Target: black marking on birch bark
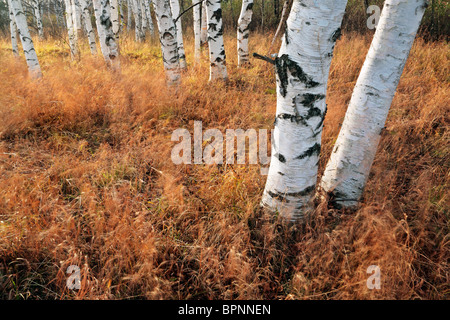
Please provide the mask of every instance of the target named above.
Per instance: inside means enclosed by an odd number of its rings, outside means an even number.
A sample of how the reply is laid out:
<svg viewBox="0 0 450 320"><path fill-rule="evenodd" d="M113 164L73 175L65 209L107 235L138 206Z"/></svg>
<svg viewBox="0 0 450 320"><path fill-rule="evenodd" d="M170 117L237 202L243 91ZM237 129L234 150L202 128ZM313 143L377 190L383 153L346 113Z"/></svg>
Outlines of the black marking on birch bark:
<svg viewBox="0 0 450 320"><path fill-rule="evenodd" d="M286 44L289 44L290 43L288 33L288 28L286 24L285 29L285 38Z"/></svg>
<svg viewBox="0 0 450 320"><path fill-rule="evenodd" d="M304 83L306 88L310 88L317 87L320 83L313 80L310 76L305 73L298 63L289 58L288 54L283 54L282 56L275 59L275 65L276 71L280 80L280 93L284 98L287 93L287 88L289 81L288 71L290 72L292 77L297 79L301 82Z"/></svg>
<svg viewBox="0 0 450 320"><path fill-rule="evenodd" d="M249 11L247 10L252 10L254 5L253 1L251 4L250 2L247 6L246 10Z"/></svg>
<svg viewBox="0 0 450 320"><path fill-rule="evenodd" d="M297 111L295 115L284 113L278 115L275 119L274 125L276 126L277 124L277 120L280 119L285 120L289 120L292 122L296 122L297 124L302 123L303 125L307 125L307 124L304 118L298 114L298 112ZM296 112L296 109L295 110Z"/></svg>
<svg viewBox="0 0 450 320"><path fill-rule="evenodd" d="M330 39L329 40L330 42L335 43L340 37L342 33L341 34L341 29L340 27L334 31Z"/></svg>
<svg viewBox="0 0 450 320"><path fill-rule="evenodd" d="M268 191L269 195L273 198L279 200L279 201L289 203L290 201L286 198L289 197L300 197L305 196L309 194L315 190L315 185L311 185L313 186L306 187L304 190L297 192L286 193L275 191L276 192Z"/></svg>
<svg viewBox="0 0 450 320"><path fill-rule="evenodd" d="M273 156L276 158L282 163L286 163L286 158L281 154L277 153Z"/></svg>
<svg viewBox="0 0 450 320"><path fill-rule="evenodd" d="M300 160L306 158L306 157L310 157L314 155L318 155L320 154L321 146L319 143L315 143L313 146L308 149L303 153L295 158Z"/></svg>

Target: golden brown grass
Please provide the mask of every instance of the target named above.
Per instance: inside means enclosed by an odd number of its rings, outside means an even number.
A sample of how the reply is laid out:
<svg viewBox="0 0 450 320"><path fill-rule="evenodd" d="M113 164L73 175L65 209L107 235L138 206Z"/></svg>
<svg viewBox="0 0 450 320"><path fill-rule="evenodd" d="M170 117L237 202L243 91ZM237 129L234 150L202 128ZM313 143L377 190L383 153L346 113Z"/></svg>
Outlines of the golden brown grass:
<svg viewBox="0 0 450 320"><path fill-rule="evenodd" d="M175 128L186 127L192 132L194 119L203 121L203 128L271 128L276 105L274 71L266 63L255 60L250 68L237 70L234 37L226 36L230 82L209 84L206 56L198 67L190 66L177 93L166 90L158 42L136 44L127 39L122 40L122 75L109 72L99 58L90 57L85 46L81 62L70 62L65 49L56 41L36 43L45 78L39 82L29 81L23 59L17 61L12 57L7 40L0 41L0 295L4 299L120 299L125 298L178 299L448 299L449 295L449 111L449 44L416 41L394 100L361 207L352 214L330 208L325 200L319 201L316 211L305 224L294 226L262 218L259 203L265 181L257 165L175 165L170 161L171 133ZM327 101L329 109L325 123L320 174L330 153L370 42L368 37L345 35L337 44L330 77ZM79 291L67 290L65 283L69 264L81 267L82 287ZM369 290L366 286L368 265L381 266L381 290ZM265 35L251 35L252 51L265 53L272 37ZM187 60L193 62L192 40L187 39Z"/></svg>

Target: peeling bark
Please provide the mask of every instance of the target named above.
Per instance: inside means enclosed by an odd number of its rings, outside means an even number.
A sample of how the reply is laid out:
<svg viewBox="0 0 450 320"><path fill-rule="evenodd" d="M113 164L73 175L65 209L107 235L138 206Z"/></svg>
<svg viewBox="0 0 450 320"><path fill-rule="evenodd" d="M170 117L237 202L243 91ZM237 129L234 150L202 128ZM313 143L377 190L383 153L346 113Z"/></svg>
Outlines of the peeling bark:
<svg viewBox="0 0 450 320"><path fill-rule="evenodd" d="M356 84L343 124L321 181L321 186L323 190L331 195L332 200L337 207L351 207L356 206L362 195L375 155L380 139L380 135L383 128L398 84L419 26L427 4L424 0L411 1L399 0L387 0L385 4L370 48Z"/></svg>
<svg viewBox="0 0 450 320"><path fill-rule="evenodd" d="M261 203L263 207L272 212L278 212L286 219L295 221L303 218L312 208L311 203L317 179L318 163L321 145L321 135L326 109L325 99L329 70L333 51L336 39L335 35L340 28L346 5L347 0L324 0L319 2L311 0L295 0L288 19L286 30L278 56L274 61L277 75L277 107L272 144L272 155L266 184Z"/></svg>

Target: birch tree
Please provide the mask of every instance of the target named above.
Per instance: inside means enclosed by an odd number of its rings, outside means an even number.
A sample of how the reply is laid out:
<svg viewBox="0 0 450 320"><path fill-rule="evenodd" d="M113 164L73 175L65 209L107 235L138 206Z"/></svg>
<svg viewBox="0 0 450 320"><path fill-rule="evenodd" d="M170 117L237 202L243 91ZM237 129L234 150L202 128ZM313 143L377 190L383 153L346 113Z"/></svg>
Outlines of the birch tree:
<svg viewBox="0 0 450 320"><path fill-rule="evenodd" d="M169 0L155 0L153 1L158 28L164 66L167 78L170 85L177 85L180 80L180 71L177 40L177 30L174 21Z"/></svg>
<svg viewBox="0 0 450 320"><path fill-rule="evenodd" d="M20 0L8 0L10 8L12 8L15 20L21 41L29 72L32 78L41 78L42 74L40 66L33 42L28 29L27 20Z"/></svg>
<svg viewBox="0 0 450 320"><path fill-rule="evenodd" d="M119 56L119 52L118 45L115 38L112 26L110 0L93 0L96 19L96 23L98 31L101 50L106 63L110 66L115 70L118 70L120 67Z"/></svg>
<svg viewBox="0 0 450 320"><path fill-rule="evenodd" d="M17 39L17 27L15 21L13 10L9 0L8 1L8 8L10 23L11 43L13 55L17 57L19 56L19 51Z"/></svg>
<svg viewBox="0 0 450 320"><path fill-rule="evenodd" d="M195 61L197 64L200 60L201 50L201 6L199 5L195 5L198 2L198 0L192 0L192 4L194 5L193 9L193 18L194 40L194 49L195 47L194 55Z"/></svg>
<svg viewBox="0 0 450 320"><path fill-rule="evenodd" d="M111 0L110 2L111 14L112 30L116 40L118 40L119 36L120 25L119 16L119 5L118 0Z"/></svg>
<svg viewBox="0 0 450 320"><path fill-rule="evenodd" d="M34 14L36 21L38 33L39 38L42 39L44 36L42 19L40 9L40 1L38 0L33 0L32 3Z"/></svg>
<svg viewBox="0 0 450 320"><path fill-rule="evenodd" d="M178 19L175 24L177 31L176 33L177 37L178 53L179 65L181 69L185 69L186 67L186 60L184 46L183 41L183 37L181 19ZM172 16L175 20L179 15L180 13L180 9L179 0L170 0L170 4L172 12Z"/></svg>
<svg viewBox="0 0 450 320"><path fill-rule="evenodd" d="M142 25L142 13L140 5L138 0L131 0L130 2L134 18L135 24L135 38L137 42L141 42L145 40L145 33L143 32Z"/></svg>
<svg viewBox="0 0 450 320"><path fill-rule="evenodd" d="M154 28L151 12L150 0L143 0L144 6L144 11L148 25L149 34L154 35Z"/></svg>
<svg viewBox="0 0 450 320"><path fill-rule="evenodd" d="M387 0L385 4L371 45L354 89L343 124L321 181L321 188L332 196L332 200L337 207L354 207L361 198L375 155L390 107L393 98L411 48L427 4L425 0L406 1L402 0Z"/></svg>
<svg viewBox="0 0 450 320"><path fill-rule="evenodd" d="M79 55L78 44L78 36L74 22L75 19L74 10L73 0L65 0L66 14L66 21L68 32L68 36L70 51L72 59L77 59Z"/></svg>
<svg viewBox="0 0 450 320"><path fill-rule="evenodd" d="M71 0L72 5L73 7L72 11L73 17L73 23L75 31L77 33L77 37L81 32L82 30L81 17L81 8L79 0Z"/></svg>
<svg viewBox="0 0 450 320"><path fill-rule="evenodd" d="M280 213L283 218L294 221L302 218L311 208L311 202L316 184L323 123L326 111L325 99L329 70L335 43L340 34L340 28L346 5L347 0L295 0L288 18L286 30L278 56L273 62L276 68L277 88L277 107L273 135L271 161L266 184L261 203L268 211Z"/></svg>
<svg viewBox="0 0 450 320"><path fill-rule="evenodd" d="M201 43L202 45L207 43L208 39L207 31L208 29L207 20L206 1L203 1L202 5L201 3Z"/></svg>
<svg viewBox="0 0 450 320"><path fill-rule="evenodd" d="M209 53L210 63L210 76L209 80L211 81L219 79L223 80L227 79L226 58L223 37L222 11L221 6L221 0L207 0L206 3L207 14L208 36Z"/></svg>
<svg viewBox="0 0 450 320"><path fill-rule="evenodd" d="M238 20L237 37L238 64L239 67L249 62L249 51L248 47L249 29L249 25L251 21L253 12L253 0L243 0L242 5L241 12Z"/></svg>
<svg viewBox="0 0 450 320"><path fill-rule="evenodd" d="M88 4L86 0L78 0L80 1L81 11L89 43L91 53L95 55L97 54L96 41L95 33L94 32L91 21L91 15L90 13Z"/></svg>

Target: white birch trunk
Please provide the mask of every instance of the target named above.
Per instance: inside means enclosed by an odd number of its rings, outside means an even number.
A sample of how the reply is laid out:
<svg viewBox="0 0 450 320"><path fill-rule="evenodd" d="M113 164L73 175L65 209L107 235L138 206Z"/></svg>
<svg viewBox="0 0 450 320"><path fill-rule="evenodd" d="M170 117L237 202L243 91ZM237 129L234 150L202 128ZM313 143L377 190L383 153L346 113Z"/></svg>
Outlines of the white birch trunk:
<svg viewBox="0 0 450 320"><path fill-rule="evenodd" d="M222 12L221 5L221 0L206 0L207 14L208 38L210 65L210 76L209 80L211 81L219 79L223 80L227 80L226 57L223 38Z"/></svg>
<svg viewBox="0 0 450 320"><path fill-rule="evenodd" d="M144 9L145 15L147 19L146 19L148 23L148 29L150 34L153 35L154 35L154 27L151 14L150 0L143 0L144 5Z"/></svg>
<svg viewBox="0 0 450 320"><path fill-rule="evenodd" d="M33 78L41 78L42 74L32 39L30 35L25 14L20 0L9 0L9 4L13 11L14 15L14 19L16 23L21 41L29 72Z"/></svg>
<svg viewBox="0 0 450 320"><path fill-rule="evenodd" d="M138 4L140 8L141 12L142 25L141 23L143 33L145 34L147 30L147 18L145 12L145 3L144 5L145 0L138 0Z"/></svg>
<svg viewBox="0 0 450 320"><path fill-rule="evenodd" d="M353 92L345 118L337 140L321 181L321 186L323 190L331 195L331 200L338 207L351 207L356 206L361 197L371 168L390 107L393 98L428 1L420 0L413 1L395 0L387 0L385 4L370 48Z"/></svg>
<svg viewBox="0 0 450 320"><path fill-rule="evenodd" d="M197 5L193 7L193 15L194 43L195 50L194 54L195 61L197 64L200 60L201 52L201 5ZM200 0L192 0L192 4L194 4L198 2Z"/></svg>
<svg viewBox="0 0 450 320"><path fill-rule="evenodd" d="M19 55L19 51L17 39L17 27L15 21L13 10L9 0L8 0L8 4L10 24L11 39L11 43L12 49L14 56L18 57Z"/></svg>
<svg viewBox="0 0 450 320"><path fill-rule="evenodd" d="M112 27L111 15L110 0L93 0L96 19L96 23L99 35L99 40L102 53L106 63L110 66L115 70L119 70L120 66L119 57L119 52L118 45L115 38Z"/></svg>
<svg viewBox="0 0 450 320"><path fill-rule="evenodd" d="M178 52L179 64L181 69L186 69L186 60L184 47L183 40L183 36L181 19L182 18L178 19L175 25L177 29L177 38ZM179 0L170 0L170 3L172 12L172 16L175 20L179 15L180 13L180 9Z"/></svg>
<svg viewBox="0 0 450 320"><path fill-rule="evenodd" d="M142 14L140 5L138 0L131 0L131 5L134 17L135 23L135 37L137 42L141 42L145 40L145 33L143 32L142 25Z"/></svg>
<svg viewBox="0 0 450 320"><path fill-rule="evenodd" d="M73 8L72 10L73 18L74 30L75 28L76 33L80 33L82 31L81 16L81 7L79 1L80 0L71 0Z"/></svg>
<svg viewBox="0 0 450 320"><path fill-rule="evenodd" d="M326 111L325 99L329 70L335 43L340 34L340 28L346 5L347 0L323 0L319 2L314 0L295 0L293 4L280 50L275 62L277 77L277 106L274 132L273 136L271 161L266 184L262 199L262 206L272 212L278 212L286 219L294 221L303 218L309 211L316 184L323 123Z"/></svg>
<svg viewBox="0 0 450 320"><path fill-rule="evenodd" d="M33 7L34 15L36 19L38 34L38 35L41 40L44 36L42 19L41 15L40 6L39 0L34 0L32 3Z"/></svg>
<svg viewBox="0 0 450 320"><path fill-rule="evenodd" d="M88 39L91 53L95 56L97 54L96 41L95 33L93 29L91 21L91 17L87 0L78 0L80 1L81 11L83 18Z"/></svg>
<svg viewBox="0 0 450 320"><path fill-rule="evenodd" d="M248 47L249 29L249 25L251 21L252 17L253 9L253 0L243 0L242 5L241 12L238 20L237 37L238 64L239 67L245 64L249 63L249 51Z"/></svg>
<svg viewBox="0 0 450 320"><path fill-rule="evenodd" d="M177 38L176 34L177 30L173 19L169 0L155 0L153 1L157 22L161 46L163 62L169 84L172 85L177 85L180 80L180 70L178 53Z"/></svg>
<svg viewBox="0 0 450 320"><path fill-rule="evenodd" d="M127 31L130 31L132 22L132 5L131 0L127 0Z"/></svg>
<svg viewBox="0 0 450 320"><path fill-rule="evenodd" d="M73 0L65 0L66 12L66 21L68 32L69 45L72 59L77 59L79 54L78 45L78 37L76 29L74 23L74 16L75 16L73 12L74 9Z"/></svg>
<svg viewBox="0 0 450 320"><path fill-rule="evenodd" d="M207 22L207 18L206 1L204 1L201 5L201 44L206 44L208 41L208 37L207 33L208 27Z"/></svg>
<svg viewBox="0 0 450 320"><path fill-rule="evenodd" d="M119 10L119 5L118 0L111 0L110 2L111 14L112 30L116 40L120 39L119 38L120 25Z"/></svg>

